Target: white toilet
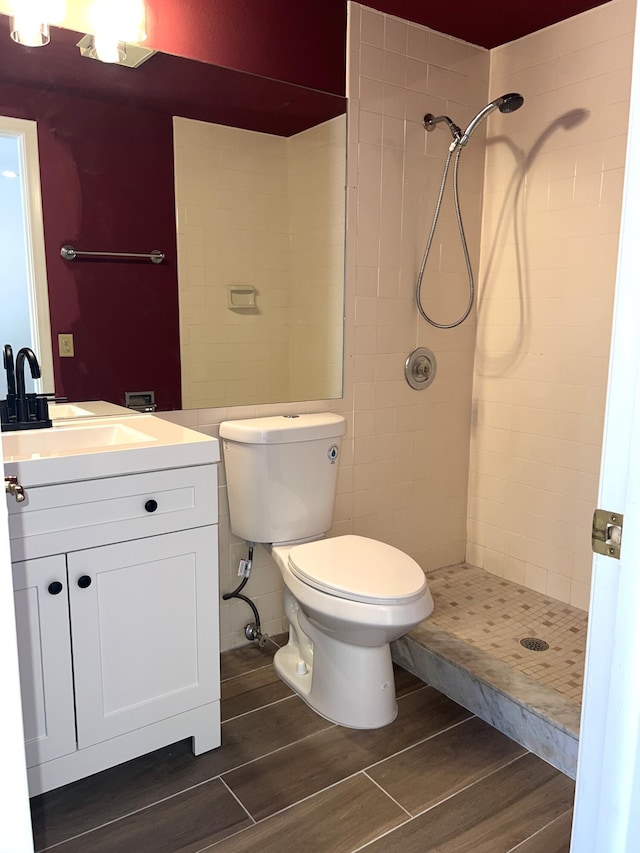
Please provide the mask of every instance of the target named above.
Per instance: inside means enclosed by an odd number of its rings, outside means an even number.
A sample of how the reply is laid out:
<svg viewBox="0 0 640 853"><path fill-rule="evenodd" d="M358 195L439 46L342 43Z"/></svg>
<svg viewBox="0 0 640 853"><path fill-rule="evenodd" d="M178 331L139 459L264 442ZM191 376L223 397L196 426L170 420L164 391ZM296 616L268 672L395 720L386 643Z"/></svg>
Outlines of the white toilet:
<svg viewBox="0 0 640 853"><path fill-rule="evenodd" d="M223 444L232 532L250 542L271 545L271 554L283 574L285 610L290 625L289 642L275 654L274 663L278 675L318 713L333 722L353 728L377 728L392 722L398 712L389 644L428 616L433 611L433 601L422 568L404 552L381 542L355 535L322 538L332 523L341 439L346 429L345 419L336 414L311 414L223 422L219 428Z"/></svg>

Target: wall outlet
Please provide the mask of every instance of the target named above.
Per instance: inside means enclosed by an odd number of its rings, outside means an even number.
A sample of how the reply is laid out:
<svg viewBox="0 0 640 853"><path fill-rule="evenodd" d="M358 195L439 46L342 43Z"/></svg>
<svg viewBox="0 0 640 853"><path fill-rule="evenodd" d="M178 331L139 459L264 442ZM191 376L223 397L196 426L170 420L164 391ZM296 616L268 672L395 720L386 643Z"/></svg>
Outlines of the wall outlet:
<svg viewBox="0 0 640 853"><path fill-rule="evenodd" d="M74 357L74 343L72 334L58 334L59 356L62 357Z"/></svg>

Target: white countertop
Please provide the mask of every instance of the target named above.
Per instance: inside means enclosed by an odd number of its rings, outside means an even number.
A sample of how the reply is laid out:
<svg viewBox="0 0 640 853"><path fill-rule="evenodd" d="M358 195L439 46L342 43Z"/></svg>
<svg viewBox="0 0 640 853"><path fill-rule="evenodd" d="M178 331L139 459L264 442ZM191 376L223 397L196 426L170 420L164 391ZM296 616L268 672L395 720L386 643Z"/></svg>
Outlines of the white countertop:
<svg viewBox="0 0 640 853"><path fill-rule="evenodd" d="M24 430L4 432L2 436L5 475L16 475L20 484L25 487L116 476L134 473L216 463L220 461L219 443L217 439L167 421L153 415L132 413L125 416L77 418L47 429Z"/></svg>

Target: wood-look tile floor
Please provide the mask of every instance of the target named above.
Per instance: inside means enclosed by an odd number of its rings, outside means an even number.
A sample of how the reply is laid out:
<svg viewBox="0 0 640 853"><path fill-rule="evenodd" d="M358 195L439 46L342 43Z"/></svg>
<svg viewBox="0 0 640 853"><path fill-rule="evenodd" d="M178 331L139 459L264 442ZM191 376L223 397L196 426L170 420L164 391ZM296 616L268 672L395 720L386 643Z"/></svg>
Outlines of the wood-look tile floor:
<svg viewBox="0 0 640 853"><path fill-rule="evenodd" d="M377 731L356 731L335 726L315 714L277 679L270 662L277 646L271 643L263 650L249 646L222 654L222 747L195 758L187 740L32 799L32 814L36 851L54 847L60 853L245 853L348 853L362 850L372 853L426 853L431 850L480 853L558 853L569 850L574 785L569 779L404 670L396 670L399 715L392 725Z"/></svg>

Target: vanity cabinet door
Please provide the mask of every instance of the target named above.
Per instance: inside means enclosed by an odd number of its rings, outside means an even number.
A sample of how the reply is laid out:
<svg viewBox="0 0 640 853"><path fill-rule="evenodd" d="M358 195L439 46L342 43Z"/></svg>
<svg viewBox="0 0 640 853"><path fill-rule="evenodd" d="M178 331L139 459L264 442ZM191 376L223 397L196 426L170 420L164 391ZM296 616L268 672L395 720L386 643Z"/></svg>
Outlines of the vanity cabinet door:
<svg viewBox="0 0 640 853"><path fill-rule="evenodd" d="M13 573L19 661L27 766L31 767L75 751L76 747L68 594L65 556L59 555L14 563Z"/></svg>
<svg viewBox="0 0 640 853"><path fill-rule="evenodd" d="M78 744L80 749L219 699L217 527L209 526L71 553L67 556L74 658Z"/></svg>

